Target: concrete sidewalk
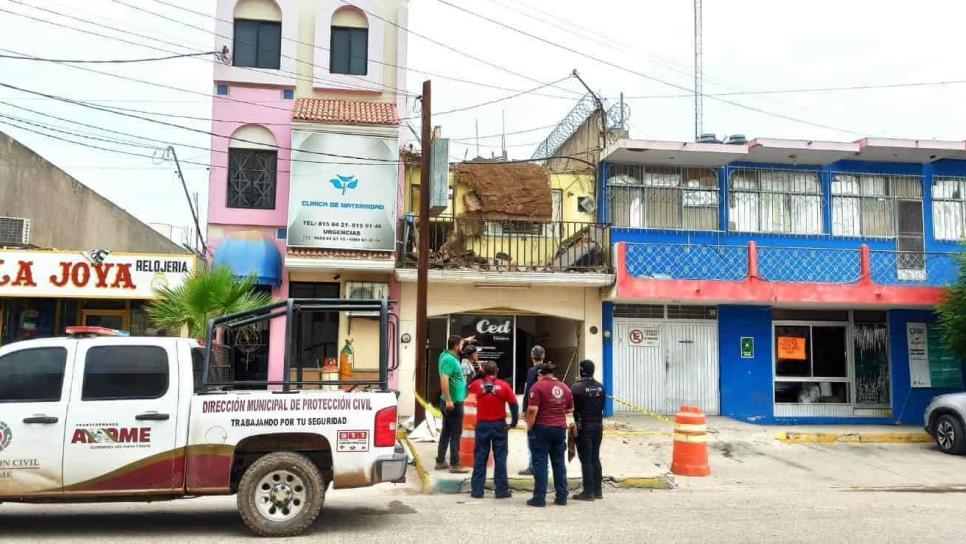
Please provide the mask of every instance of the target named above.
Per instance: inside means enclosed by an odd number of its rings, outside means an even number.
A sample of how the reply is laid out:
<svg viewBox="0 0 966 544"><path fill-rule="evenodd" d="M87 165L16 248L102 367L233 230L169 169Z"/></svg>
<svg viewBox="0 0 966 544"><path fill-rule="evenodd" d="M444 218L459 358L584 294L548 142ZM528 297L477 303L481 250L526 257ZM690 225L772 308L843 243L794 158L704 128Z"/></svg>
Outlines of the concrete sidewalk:
<svg viewBox="0 0 966 544"><path fill-rule="evenodd" d="M669 474L673 451L673 424L649 416L621 415L607 419L601 455L605 478L610 486L655 489L668 489L676 487L699 487L779 480L786 476L783 471L801 471L801 467L810 466L819 451L807 447L820 447L822 455L835 455L842 458L843 466L821 470L822 477L832 474L856 485L873 485L881 478L855 468L847 468L852 459L861 467L869 454L896 454L896 462L913 466L918 462L915 456L930 452L929 438L920 427L904 426L838 425L810 426L754 425L722 417L708 417L708 440L712 469L712 478L686 478ZM442 493L469 492L469 475L456 475L434 470L437 443L415 443L415 447L426 470L423 492ZM508 469L512 488L522 491L532 490L532 477L517 475L527 464L526 434L522 429L511 430ZM573 490L580 490L580 463L576 458L568 464L568 476ZM916 449L894 449L905 444ZM492 477L487 486L492 489Z"/></svg>
<svg viewBox="0 0 966 544"><path fill-rule="evenodd" d="M657 489L670 489L674 481L667 476L666 464L649 459L635 451L630 439L615 433L611 424L611 429L605 435L601 450L601 459L605 482L614 487ZM470 488L470 474L451 474L446 471L434 471L438 444L434 442L413 443L430 480L428 487L431 493L468 493ZM509 440L508 471L511 489L519 491L533 491L533 480L531 476L519 476L519 472L527 467L528 455L525 432L522 427L510 431ZM575 457L567 466L570 489L575 492L581 489L579 458ZM492 467L488 471L488 489L492 489ZM662 430L662 435L669 441L671 435Z"/></svg>

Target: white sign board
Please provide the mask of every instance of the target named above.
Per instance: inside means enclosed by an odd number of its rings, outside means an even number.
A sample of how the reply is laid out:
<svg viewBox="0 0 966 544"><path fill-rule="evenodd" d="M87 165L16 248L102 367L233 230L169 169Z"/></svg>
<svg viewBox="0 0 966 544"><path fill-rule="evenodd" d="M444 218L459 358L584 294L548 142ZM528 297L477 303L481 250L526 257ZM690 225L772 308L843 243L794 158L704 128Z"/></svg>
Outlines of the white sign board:
<svg viewBox="0 0 966 544"><path fill-rule="evenodd" d="M302 247L381 251L394 251L397 201L398 159L397 139L393 137L341 134L293 130L287 242L289 246Z"/></svg>
<svg viewBox="0 0 966 544"><path fill-rule="evenodd" d="M928 346L928 329L926 323L919 323L909 322L907 325L907 343L910 371L911 387L916 388L927 388L931 387L931 381Z"/></svg>
<svg viewBox="0 0 966 544"><path fill-rule="evenodd" d="M628 341L631 347L659 347L661 343L661 333L659 325L645 325L647 326L636 327L629 329L628 336Z"/></svg>
<svg viewBox="0 0 966 544"><path fill-rule="evenodd" d="M97 264L81 252L29 251L10 251L0 250L0 297L98 298L123 299L154 299L156 288L165 287L174 288L180 285L195 269L195 258L190 255L168 254L131 254L109 253L99 259L103 261Z"/></svg>

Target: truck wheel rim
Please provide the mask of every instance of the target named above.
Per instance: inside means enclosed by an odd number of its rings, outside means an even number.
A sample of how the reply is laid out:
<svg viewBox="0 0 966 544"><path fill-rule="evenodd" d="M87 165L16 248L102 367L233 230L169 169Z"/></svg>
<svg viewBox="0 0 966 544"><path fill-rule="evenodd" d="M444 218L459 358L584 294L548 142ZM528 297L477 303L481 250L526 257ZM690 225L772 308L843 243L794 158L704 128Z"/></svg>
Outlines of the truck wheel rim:
<svg viewBox="0 0 966 544"><path fill-rule="evenodd" d="M944 420L939 423L937 430L937 441L942 449L950 449L955 439L955 432L952 425L949 421Z"/></svg>
<svg viewBox="0 0 966 544"><path fill-rule="evenodd" d="M286 521L296 516L304 509L306 501L306 485L298 475L286 470L276 470L269 473L262 478L257 485L255 501L259 513L266 518L273 521Z"/></svg>

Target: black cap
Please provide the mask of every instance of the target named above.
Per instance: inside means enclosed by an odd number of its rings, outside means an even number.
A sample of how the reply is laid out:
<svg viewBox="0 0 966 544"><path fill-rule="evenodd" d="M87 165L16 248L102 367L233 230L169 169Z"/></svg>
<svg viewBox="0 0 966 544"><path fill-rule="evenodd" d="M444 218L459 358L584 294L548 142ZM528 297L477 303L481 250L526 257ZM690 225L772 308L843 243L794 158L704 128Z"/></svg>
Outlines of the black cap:
<svg viewBox="0 0 966 544"><path fill-rule="evenodd" d="M593 377L595 369L595 365L592 361L588 360L584 360L579 363L581 377Z"/></svg>

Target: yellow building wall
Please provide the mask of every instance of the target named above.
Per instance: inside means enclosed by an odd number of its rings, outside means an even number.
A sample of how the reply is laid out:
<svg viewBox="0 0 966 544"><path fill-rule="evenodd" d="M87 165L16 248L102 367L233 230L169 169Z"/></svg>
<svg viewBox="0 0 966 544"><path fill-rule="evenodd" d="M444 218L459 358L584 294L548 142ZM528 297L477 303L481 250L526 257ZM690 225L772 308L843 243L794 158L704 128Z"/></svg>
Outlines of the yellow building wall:
<svg viewBox="0 0 966 544"><path fill-rule="evenodd" d="M520 266L536 266L546 264L554 255L560 241L576 233L581 226L571 224L562 226L559 230L545 229L542 234L531 236L512 235L498 236L487 236L485 232L479 237L469 238L466 250L470 249L479 257L491 260L502 254L509 255L512 262ZM595 198L595 177L590 174L550 174L549 181L551 190L561 192L561 220L566 223L592 223L596 220L594 214L581 211L578 206L578 199L582 197ZM420 176L421 168L412 166L405 171L405 201L406 213L418 214L419 206ZM449 201L447 209L441 215L452 218L454 210L457 218L465 212L464 195L469 192L469 188L462 184L456 184L454 198ZM454 186L453 174L449 175L449 186L452 191Z"/></svg>

